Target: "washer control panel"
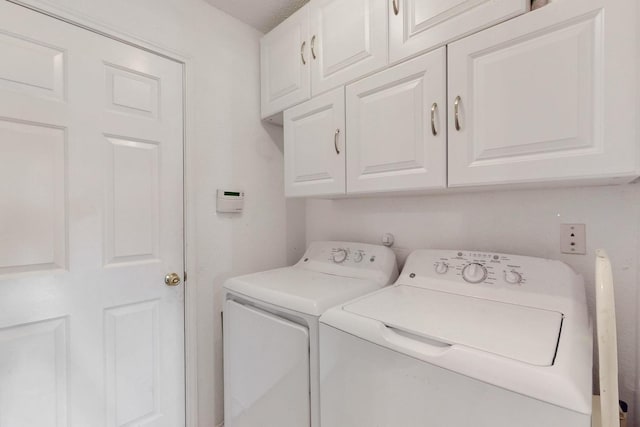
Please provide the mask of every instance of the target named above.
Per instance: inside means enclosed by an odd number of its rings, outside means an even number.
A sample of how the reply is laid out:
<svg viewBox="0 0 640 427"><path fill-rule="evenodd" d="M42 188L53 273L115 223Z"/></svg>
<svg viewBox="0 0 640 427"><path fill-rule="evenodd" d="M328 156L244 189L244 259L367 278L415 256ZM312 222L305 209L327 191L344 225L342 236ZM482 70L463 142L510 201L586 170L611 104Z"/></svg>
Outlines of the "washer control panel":
<svg viewBox="0 0 640 427"><path fill-rule="evenodd" d="M470 284L503 284L517 286L521 286L527 283L525 267L518 256L491 253L460 251L454 251L448 253L444 252L434 254L433 271L437 277L453 279L457 277Z"/></svg>
<svg viewBox="0 0 640 427"><path fill-rule="evenodd" d="M583 279L572 268L560 261L540 258L491 252L482 252L462 250L419 249L411 253L405 263L398 284L492 300L553 310L565 313L572 310L575 303L585 304L586 299Z"/></svg>

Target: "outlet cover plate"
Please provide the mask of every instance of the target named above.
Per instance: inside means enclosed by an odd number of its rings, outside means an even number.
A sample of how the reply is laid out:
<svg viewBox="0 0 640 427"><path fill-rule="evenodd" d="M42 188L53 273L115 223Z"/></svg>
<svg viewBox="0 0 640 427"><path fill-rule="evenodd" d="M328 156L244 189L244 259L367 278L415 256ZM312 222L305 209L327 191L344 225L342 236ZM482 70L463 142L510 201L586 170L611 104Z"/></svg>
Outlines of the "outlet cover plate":
<svg viewBox="0 0 640 427"><path fill-rule="evenodd" d="M573 254L586 255L586 224L561 224L560 230L561 236L560 235L561 252L567 254Z"/></svg>

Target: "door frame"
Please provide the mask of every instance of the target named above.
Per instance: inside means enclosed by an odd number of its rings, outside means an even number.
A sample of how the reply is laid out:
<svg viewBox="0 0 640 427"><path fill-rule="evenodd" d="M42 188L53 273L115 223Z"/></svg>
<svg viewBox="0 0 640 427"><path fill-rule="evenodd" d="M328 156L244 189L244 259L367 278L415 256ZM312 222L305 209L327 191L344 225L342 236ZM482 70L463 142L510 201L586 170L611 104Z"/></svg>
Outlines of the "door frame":
<svg viewBox="0 0 640 427"><path fill-rule="evenodd" d="M197 299L196 262L195 201L195 179L193 166L196 159L194 154L195 136L195 88L194 58L184 52L176 51L139 37L80 13L72 9L52 4L45 0L4 0L113 40L132 46L181 64L183 71L183 200L184 280L184 348L185 392L185 427L198 427L197 346Z"/></svg>

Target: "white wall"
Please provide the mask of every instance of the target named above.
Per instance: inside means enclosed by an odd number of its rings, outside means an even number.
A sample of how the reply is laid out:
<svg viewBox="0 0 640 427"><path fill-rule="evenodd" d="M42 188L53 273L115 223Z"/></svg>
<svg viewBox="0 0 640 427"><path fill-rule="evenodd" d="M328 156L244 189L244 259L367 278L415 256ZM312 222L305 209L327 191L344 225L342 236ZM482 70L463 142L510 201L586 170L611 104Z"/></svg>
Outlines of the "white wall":
<svg viewBox="0 0 640 427"><path fill-rule="evenodd" d="M307 202L307 240L339 239L378 243L383 232L395 234L397 248L402 256L412 248L443 248L493 251L557 259L566 262L585 277L590 307L593 313L595 248L605 248L611 258L614 270L619 344L620 386L622 399L632 404L638 385L636 370L638 363L638 285L640 281L640 184L626 186L471 193L413 197L377 198L333 200L311 200ZM562 255L559 250L559 227L561 223L586 223L588 252L586 256Z"/></svg>
<svg viewBox="0 0 640 427"><path fill-rule="evenodd" d="M190 57L193 68L190 94L195 94L193 155L196 196L197 271L189 274L198 281L198 349L199 427L214 427L222 422L222 395L220 293L224 279L234 275L291 264L304 250L304 204L300 202L286 202L283 195L282 129L261 124L259 113L259 32L199 0L27 0L31 4L45 8L67 11L118 31ZM215 188L239 188L246 192L245 212L240 216L222 216L215 213Z"/></svg>

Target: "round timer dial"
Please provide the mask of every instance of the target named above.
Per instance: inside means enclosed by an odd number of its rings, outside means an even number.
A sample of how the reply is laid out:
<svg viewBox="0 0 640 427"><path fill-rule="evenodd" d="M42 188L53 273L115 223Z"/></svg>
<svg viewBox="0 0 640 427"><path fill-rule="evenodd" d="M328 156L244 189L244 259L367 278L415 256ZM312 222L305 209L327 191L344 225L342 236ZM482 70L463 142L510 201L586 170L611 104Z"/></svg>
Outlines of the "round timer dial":
<svg viewBox="0 0 640 427"><path fill-rule="evenodd" d="M333 257L332 258L334 263L341 263L345 261L348 255L346 250L344 249L338 249L333 253Z"/></svg>
<svg viewBox="0 0 640 427"><path fill-rule="evenodd" d="M463 279L469 283L479 283L484 281L487 277L487 271L486 267L479 263L470 263L463 268L462 275Z"/></svg>

